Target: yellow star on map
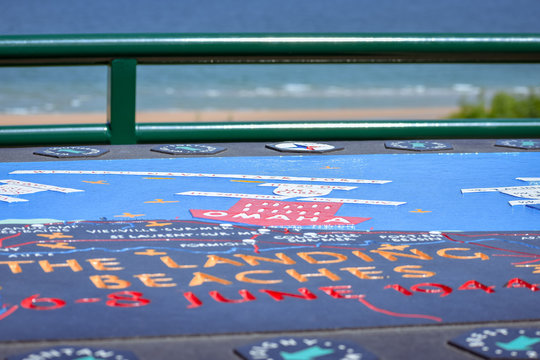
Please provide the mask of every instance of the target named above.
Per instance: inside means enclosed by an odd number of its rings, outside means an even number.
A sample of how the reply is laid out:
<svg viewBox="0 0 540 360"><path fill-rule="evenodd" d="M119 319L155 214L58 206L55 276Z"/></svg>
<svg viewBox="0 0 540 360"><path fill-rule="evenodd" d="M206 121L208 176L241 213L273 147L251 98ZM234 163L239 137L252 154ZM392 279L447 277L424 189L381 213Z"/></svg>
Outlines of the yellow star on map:
<svg viewBox="0 0 540 360"><path fill-rule="evenodd" d="M126 212L121 215L116 215L113 217L126 217L133 218L143 216L145 216L145 214L136 214L126 213Z"/></svg>
<svg viewBox="0 0 540 360"><path fill-rule="evenodd" d="M413 211L409 211L409 212L416 213L429 213L432 211L425 211L421 209L417 209Z"/></svg>
<svg viewBox="0 0 540 360"><path fill-rule="evenodd" d="M73 236L67 235L65 235L59 232L54 232L56 233L48 234L39 234L36 236L45 237L52 240L53 239L69 238L73 238Z"/></svg>
<svg viewBox="0 0 540 360"><path fill-rule="evenodd" d="M162 199L156 199L152 201L145 201L145 203L171 203L180 202L178 201L166 201Z"/></svg>
<svg viewBox="0 0 540 360"><path fill-rule="evenodd" d="M326 166L321 169L341 169L338 167L334 167Z"/></svg>
<svg viewBox="0 0 540 360"><path fill-rule="evenodd" d="M149 221L146 227L158 227L172 225L172 223L159 223L155 221Z"/></svg>
<svg viewBox="0 0 540 360"><path fill-rule="evenodd" d="M109 184L104 180L99 180L97 181L81 181L83 182L92 184L96 184L111 185Z"/></svg>

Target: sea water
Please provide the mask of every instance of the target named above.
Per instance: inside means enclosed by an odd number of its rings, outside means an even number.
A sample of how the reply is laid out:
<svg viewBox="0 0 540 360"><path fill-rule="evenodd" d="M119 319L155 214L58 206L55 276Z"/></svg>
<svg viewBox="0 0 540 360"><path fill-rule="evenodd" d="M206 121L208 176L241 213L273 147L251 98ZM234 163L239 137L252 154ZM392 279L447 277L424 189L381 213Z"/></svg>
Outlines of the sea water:
<svg viewBox="0 0 540 360"><path fill-rule="evenodd" d="M540 2L533 0L479 0L472 2L464 0L440 1L417 0L406 2L399 0L343 0L329 1L323 0L269 1L167 0L153 1L147 0L87 1L57 0L53 2L29 0L23 2L6 2L0 15L0 34L130 33L261 32L356 32L491 32L540 32L540 24L537 20ZM312 65L223 65L138 66L137 109L145 111L256 109L314 109L447 106L455 106L462 100L473 100L481 96L488 98L497 91L525 94L531 91L540 91L540 65L530 64L463 65L457 64L358 64L343 65L320 64ZM105 66L87 67L0 68L0 113L16 114L78 112L104 112L106 106L107 70Z"/></svg>

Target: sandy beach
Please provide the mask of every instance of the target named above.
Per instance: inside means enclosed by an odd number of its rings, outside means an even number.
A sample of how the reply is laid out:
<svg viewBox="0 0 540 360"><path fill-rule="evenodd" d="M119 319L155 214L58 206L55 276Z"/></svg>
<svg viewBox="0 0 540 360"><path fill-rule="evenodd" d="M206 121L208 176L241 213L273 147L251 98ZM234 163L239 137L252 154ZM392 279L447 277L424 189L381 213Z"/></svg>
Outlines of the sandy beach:
<svg viewBox="0 0 540 360"><path fill-rule="evenodd" d="M443 119L457 109L453 107L423 107L421 108L372 108L344 109L308 109L286 110L219 110L147 112L141 111L137 113L137 122L141 123L172 122L242 122L265 121L314 121L337 120L381 120L390 119L403 120L426 119ZM11 114L0 114L0 126L33 125L62 124L97 124L106 122L106 113L75 113L15 115Z"/></svg>

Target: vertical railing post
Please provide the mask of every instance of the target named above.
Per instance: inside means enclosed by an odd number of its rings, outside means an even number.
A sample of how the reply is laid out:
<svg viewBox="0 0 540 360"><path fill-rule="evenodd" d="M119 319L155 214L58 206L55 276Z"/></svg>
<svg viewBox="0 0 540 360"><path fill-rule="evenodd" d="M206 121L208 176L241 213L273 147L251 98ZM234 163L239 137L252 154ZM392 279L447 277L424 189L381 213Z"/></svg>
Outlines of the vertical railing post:
<svg viewBox="0 0 540 360"><path fill-rule="evenodd" d="M111 144L134 144L137 142L136 135L136 124L135 120L136 108L136 69L137 61L134 59L113 59L109 65L108 80L107 119L111 136L110 138Z"/></svg>

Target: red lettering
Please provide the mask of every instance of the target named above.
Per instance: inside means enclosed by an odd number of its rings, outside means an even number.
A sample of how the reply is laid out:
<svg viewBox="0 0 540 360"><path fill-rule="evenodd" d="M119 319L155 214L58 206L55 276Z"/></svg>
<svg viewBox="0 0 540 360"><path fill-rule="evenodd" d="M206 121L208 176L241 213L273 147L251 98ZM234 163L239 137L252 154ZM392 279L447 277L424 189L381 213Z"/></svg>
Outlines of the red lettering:
<svg viewBox="0 0 540 360"><path fill-rule="evenodd" d="M243 289L238 291L241 297L241 299L237 299L233 300L225 298L219 291L210 291L209 294L215 301L225 303L242 303L244 302L256 300L256 298L248 291Z"/></svg>
<svg viewBox="0 0 540 360"><path fill-rule="evenodd" d="M150 303L150 300L142 298L143 294L139 292L129 291L120 291L122 292L117 292L110 294L107 296L109 300L106 303L107 306L116 307L137 307L144 306Z"/></svg>
<svg viewBox="0 0 540 360"><path fill-rule="evenodd" d="M307 288L299 288L298 291L303 295L300 295L288 293L276 291L264 289L260 289L259 291L265 293L266 293L275 300L277 301L281 301L283 300L285 296L304 299L307 300L313 300L317 298L317 296L309 291Z"/></svg>
<svg viewBox="0 0 540 360"><path fill-rule="evenodd" d="M356 299L364 297L364 295L351 295L350 285L345 285L341 286L336 286L320 287L319 289L328 295L334 298L337 298Z"/></svg>
<svg viewBox="0 0 540 360"><path fill-rule="evenodd" d="M496 291L492 289L496 286L487 286L474 280L471 280L466 282L457 289L460 290L482 290L486 292L487 293L493 293Z"/></svg>
<svg viewBox="0 0 540 360"><path fill-rule="evenodd" d="M39 298L40 294L35 294L21 301L21 305L23 308L37 310L53 310L61 308L65 306L66 302L60 299L54 298ZM37 303L47 303L50 305L37 305Z"/></svg>
<svg viewBox="0 0 540 360"><path fill-rule="evenodd" d="M521 288L525 287L529 289L534 292L540 290L538 284L531 284L525 281L518 278L513 278L504 286L507 288Z"/></svg>
<svg viewBox="0 0 540 360"><path fill-rule="evenodd" d="M441 284L433 283L419 283L421 284L412 285L411 290L418 292L425 293L432 293L434 294L441 293L440 297L443 297L448 295L452 292L452 288L449 287ZM423 288L425 287L434 287L432 288Z"/></svg>
<svg viewBox="0 0 540 360"><path fill-rule="evenodd" d="M196 308L202 306L203 303L202 302L194 293L190 292L185 292L183 295L190 303L187 308Z"/></svg>
<svg viewBox="0 0 540 360"><path fill-rule="evenodd" d="M393 289L401 293L406 296L409 296L414 295L410 291L398 284L390 284L386 286L385 285L384 289Z"/></svg>

